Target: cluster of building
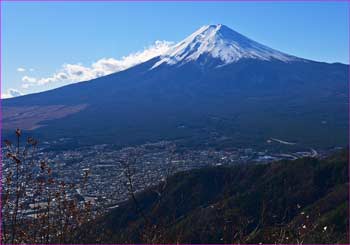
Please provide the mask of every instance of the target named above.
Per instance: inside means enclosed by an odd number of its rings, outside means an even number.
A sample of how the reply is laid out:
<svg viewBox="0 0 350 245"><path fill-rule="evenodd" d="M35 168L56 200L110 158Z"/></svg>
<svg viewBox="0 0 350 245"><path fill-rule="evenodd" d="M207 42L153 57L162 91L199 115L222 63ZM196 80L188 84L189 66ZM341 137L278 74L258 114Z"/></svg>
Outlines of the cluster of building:
<svg viewBox="0 0 350 245"><path fill-rule="evenodd" d="M74 183L75 187L69 193L70 196L80 196L81 202L89 201L97 206L104 207L114 207L120 202L130 197L130 184L134 193L156 184L164 180L170 175L176 172L209 166L226 166L238 164L254 163L264 163L286 159L295 159L303 157L320 157L322 154L313 149L309 151L290 153L273 153L266 151L259 151L249 148L240 148L228 150L220 150L206 149L202 150L186 149L176 149L174 142L164 141L153 143L149 143L133 147L118 148L108 145L98 145L68 150L56 151L51 151L44 148L50 144L47 141L37 152L36 161L45 161L53 170L53 176L59 182L70 183ZM3 177L10 171L14 171L14 165L11 165L11 161L3 161ZM30 213L32 205L31 201L27 200L26 204L28 208L26 212ZM30 192L33 191L29 185L26 191ZM38 203L43 202L46 200L38 200Z"/></svg>

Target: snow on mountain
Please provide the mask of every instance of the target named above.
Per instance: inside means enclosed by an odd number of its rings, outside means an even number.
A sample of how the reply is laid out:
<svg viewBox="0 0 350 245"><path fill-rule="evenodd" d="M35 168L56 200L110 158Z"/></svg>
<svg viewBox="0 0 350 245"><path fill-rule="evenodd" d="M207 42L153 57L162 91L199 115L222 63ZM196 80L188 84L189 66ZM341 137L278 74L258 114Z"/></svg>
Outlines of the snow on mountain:
<svg viewBox="0 0 350 245"><path fill-rule="evenodd" d="M284 62L289 62L302 59L283 53L256 42L238 33L224 25L218 24L216 25L211 25L203 26L185 39L174 46L168 52L161 56L161 59L152 68L152 69L162 64L168 64L170 65L181 64L196 60L203 55L209 55L214 58L220 59L223 65L232 63L242 59L251 59L270 60L275 59Z"/></svg>

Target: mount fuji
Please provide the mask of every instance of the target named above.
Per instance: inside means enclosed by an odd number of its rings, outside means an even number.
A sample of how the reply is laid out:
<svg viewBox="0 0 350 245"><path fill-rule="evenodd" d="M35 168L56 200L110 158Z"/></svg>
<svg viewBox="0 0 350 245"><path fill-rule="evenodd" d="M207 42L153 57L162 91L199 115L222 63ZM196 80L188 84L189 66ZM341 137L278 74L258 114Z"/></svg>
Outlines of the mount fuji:
<svg viewBox="0 0 350 245"><path fill-rule="evenodd" d="M210 25L202 27L181 42L176 45L165 54L161 58L153 67L154 68L164 63L173 65L176 64L183 64L187 62L194 61L204 57L204 61L212 58L220 60L223 65L239 61L241 59L275 60L286 62L301 60L297 58L272 49L256 42L238 33L224 25L219 24L217 25Z"/></svg>
<svg viewBox="0 0 350 245"><path fill-rule="evenodd" d="M174 46L166 53L123 71L88 81L74 84L44 92L3 100L3 132L5 136L16 128L22 128L42 139L73 138L77 144L111 143L119 145L137 144L151 141L181 139L190 144L244 146L265 146L268 138L278 138L309 147L324 147L343 146L347 144L348 115L348 65L337 63L332 64L304 59L275 50L250 39L224 25L205 25Z"/></svg>

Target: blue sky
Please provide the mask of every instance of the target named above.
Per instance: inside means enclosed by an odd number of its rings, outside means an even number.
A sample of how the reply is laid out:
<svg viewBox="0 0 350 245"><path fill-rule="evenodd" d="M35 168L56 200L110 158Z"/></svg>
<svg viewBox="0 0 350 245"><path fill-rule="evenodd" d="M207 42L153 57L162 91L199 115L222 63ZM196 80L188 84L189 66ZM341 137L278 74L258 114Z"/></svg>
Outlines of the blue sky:
<svg viewBox="0 0 350 245"><path fill-rule="evenodd" d="M21 93L26 94L50 89L83 79L75 76L77 71L86 74L82 77L88 79L98 73L105 74L111 66L115 69L124 69L148 58L167 48L169 42L156 42L156 40L178 42L203 25L221 23L259 42L278 50L294 55L319 61L349 63L349 35L348 31L349 19L349 7L347 2L244 2L111 2L2 2L2 95L9 96Z"/></svg>

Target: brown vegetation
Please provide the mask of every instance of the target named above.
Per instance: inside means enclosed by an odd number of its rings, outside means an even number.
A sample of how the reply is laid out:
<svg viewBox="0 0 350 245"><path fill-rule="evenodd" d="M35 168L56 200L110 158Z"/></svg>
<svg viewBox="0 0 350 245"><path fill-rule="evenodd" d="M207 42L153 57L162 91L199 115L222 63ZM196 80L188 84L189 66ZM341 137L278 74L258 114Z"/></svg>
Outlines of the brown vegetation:
<svg viewBox="0 0 350 245"><path fill-rule="evenodd" d="M44 160L38 159L35 154L38 142L32 138L28 138L25 144L21 146L21 132L18 128L16 131L16 143L5 140L6 154L3 160L8 161L13 165L3 173L2 198L1 213L2 211L2 230L1 243L13 244L26 243L71 243L76 239L75 235L82 225L94 219L96 215L90 202L83 201L79 201L77 197L68 195L74 189L79 188L83 189L88 177L88 172L83 173L83 177L80 184L60 182L55 179L53 175L53 168Z"/></svg>
<svg viewBox="0 0 350 245"><path fill-rule="evenodd" d="M59 119L76 113L85 109L88 106L85 104L81 104L79 105L74 105L70 106L64 105L59 105L37 106L24 106L8 107L4 107L2 117L3 121L2 128L6 130L10 130L17 127L28 130L33 130L44 126L42 122L49 120Z"/></svg>

